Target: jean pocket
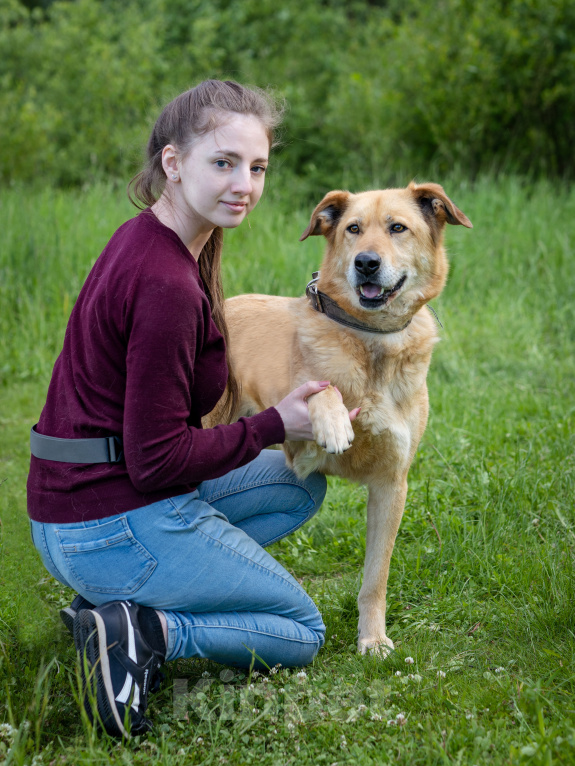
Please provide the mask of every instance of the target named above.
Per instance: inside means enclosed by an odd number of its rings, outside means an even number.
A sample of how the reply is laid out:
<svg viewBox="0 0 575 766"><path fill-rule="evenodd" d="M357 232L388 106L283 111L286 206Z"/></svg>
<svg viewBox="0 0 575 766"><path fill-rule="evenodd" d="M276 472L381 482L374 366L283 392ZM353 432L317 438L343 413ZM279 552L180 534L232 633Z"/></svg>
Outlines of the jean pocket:
<svg viewBox="0 0 575 766"><path fill-rule="evenodd" d="M157 561L141 543L134 537L125 516L102 524L79 528L62 528L55 530L59 543L61 552L68 565L68 570L80 587L94 592L125 596L134 594L146 581L157 566Z"/></svg>

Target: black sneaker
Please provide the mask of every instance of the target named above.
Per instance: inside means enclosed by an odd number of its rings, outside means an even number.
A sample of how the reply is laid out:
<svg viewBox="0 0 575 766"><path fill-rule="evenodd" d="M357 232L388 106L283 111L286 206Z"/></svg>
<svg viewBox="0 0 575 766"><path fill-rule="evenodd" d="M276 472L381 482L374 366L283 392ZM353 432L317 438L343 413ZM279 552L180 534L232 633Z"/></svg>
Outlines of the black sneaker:
<svg viewBox="0 0 575 766"><path fill-rule="evenodd" d="M79 594L77 594L69 606L60 610L60 616L63 623L73 637L73 622L77 612L83 609L93 609L94 605Z"/></svg>
<svg viewBox="0 0 575 766"><path fill-rule="evenodd" d="M83 703L90 720L94 720L93 704L97 709L98 717L108 734L117 737L128 737L150 730L151 724L144 716L150 686L164 659L158 652L154 651L144 638L140 629L138 617L140 610L145 608L128 601L114 601L91 610L85 609L78 612L74 620L74 639L76 648L80 656Z"/></svg>

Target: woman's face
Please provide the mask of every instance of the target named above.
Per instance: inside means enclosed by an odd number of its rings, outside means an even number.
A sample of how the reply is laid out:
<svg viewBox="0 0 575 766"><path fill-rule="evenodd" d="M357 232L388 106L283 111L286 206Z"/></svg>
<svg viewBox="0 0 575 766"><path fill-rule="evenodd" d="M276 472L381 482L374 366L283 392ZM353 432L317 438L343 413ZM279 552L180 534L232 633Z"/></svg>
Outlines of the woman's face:
<svg viewBox="0 0 575 766"><path fill-rule="evenodd" d="M225 124L199 138L185 157L177 163L178 182L173 184L174 201L180 210L202 229L210 230L217 226L231 228L237 227L258 202L263 191L265 174L269 155L269 141L262 123L252 115L233 114Z"/></svg>

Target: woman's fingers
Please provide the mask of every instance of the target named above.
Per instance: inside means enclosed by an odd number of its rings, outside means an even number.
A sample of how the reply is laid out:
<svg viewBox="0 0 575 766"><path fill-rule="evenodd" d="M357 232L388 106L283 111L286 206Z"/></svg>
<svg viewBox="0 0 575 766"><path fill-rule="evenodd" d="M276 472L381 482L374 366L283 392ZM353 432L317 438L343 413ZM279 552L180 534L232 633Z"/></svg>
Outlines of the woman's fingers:
<svg viewBox="0 0 575 766"><path fill-rule="evenodd" d="M286 435L286 439L301 440L314 440L313 428L310 420L307 400L310 396L322 392L330 385L330 381L308 381L289 393L276 407L284 423ZM349 411L349 418L352 422L358 415L361 408L356 408ZM343 398L340 391L334 386L335 392L343 403Z"/></svg>
<svg viewBox="0 0 575 766"><path fill-rule="evenodd" d="M297 388L292 392L305 399L312 395L320 392L326 389L330 385L330 381L308 381Z"/></svg>

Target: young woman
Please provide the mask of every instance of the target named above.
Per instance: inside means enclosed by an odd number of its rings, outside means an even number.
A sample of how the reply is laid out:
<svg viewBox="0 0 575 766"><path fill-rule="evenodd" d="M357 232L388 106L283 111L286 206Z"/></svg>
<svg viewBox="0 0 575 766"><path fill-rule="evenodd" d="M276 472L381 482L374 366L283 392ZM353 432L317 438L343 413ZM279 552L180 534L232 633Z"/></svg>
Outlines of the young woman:
<svg viewBox="0 0 575 766"><path fill-rule="evenodd" d="M308 382L270 409L228 425L202 430L201 417L210 412L228 387L228 413L237 403L238 387L226 359L226 333L220 272L222 229L237 227L255 207L262 193L278 110L266 94L234 83L209 80L176 98L162 111L148 143L148 166L132 181L132 193L146 209L118 229L94 265L71 314L61 354L56 362L42 415L31 436L32 459L28 485L28 508L34 542L50 574L79 593L62 617L71 630L82 661L87 711L91 713L87 688L94 679L97 715L110 735L127 736L150 726L144 715L150 683L162 662L183 657L203 657L235 666L301 666L311 662L324 642L324 626L316 606L294 578L263 549L306 523L322 504L326 487L323 475L300 480L285 465L283 453L264 449L288 439L313 439L305 398L323 389L328 382Z"/></svg>

